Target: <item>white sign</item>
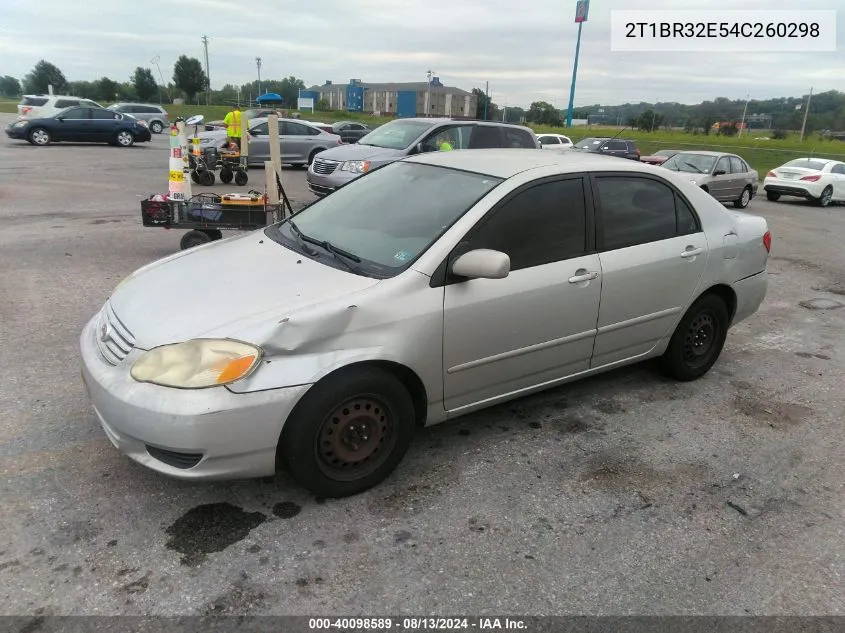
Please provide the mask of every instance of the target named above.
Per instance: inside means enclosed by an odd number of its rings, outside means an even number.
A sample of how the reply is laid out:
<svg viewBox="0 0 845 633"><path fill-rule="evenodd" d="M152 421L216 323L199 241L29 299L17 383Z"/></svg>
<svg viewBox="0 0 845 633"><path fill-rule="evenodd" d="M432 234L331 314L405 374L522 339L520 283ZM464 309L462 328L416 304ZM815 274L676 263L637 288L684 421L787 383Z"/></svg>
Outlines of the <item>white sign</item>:
<svg viewBox="0 0 845 633"><path fill-rule="evenodd" d="M747 52L836 52L836 10L612 10L611 15L611 52L707 52L724 53Z"/></svg>
<svg viewBox="0 0 845 633"><path fill-rule="evenodd" d="M315 108L314 98L298 98L298 102L297 107L300 110L310 109L312 112Z"/></svg>

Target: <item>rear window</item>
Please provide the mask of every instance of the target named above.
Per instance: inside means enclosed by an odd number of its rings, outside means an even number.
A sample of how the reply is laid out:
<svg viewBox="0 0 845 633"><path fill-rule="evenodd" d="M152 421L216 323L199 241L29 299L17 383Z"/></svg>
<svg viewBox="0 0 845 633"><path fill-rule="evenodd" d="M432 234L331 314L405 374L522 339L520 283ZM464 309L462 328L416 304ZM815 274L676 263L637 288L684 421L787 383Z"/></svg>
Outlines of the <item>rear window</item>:
<svg viewBox="0 0 845 633"><path fill-rule="evenodd" d="M575 144L575 148L584 149L592 151L597 151L602 144L608 140L607 138L587 138Z"/></svg>
<svg viewBox="0 0 845 633"><path fill-rule="evenodd" d="M55 102L55 107L59 109L79 105L79 100L73 99L74 100L68 99L60 99Z"/></svg>
<svg viewBox="0 0 845 633"><path fill-rule="evenodd" d="M820 171L823 170L827 163L825 162L817 161L806 159L798 159L796 160L790 161L785 164L784 167L797 167Z"/></svg>
<svg viewBox="0 0 845 633"><path fill-rule="evenodd" d="M43 106L49 99L45 97L24 97L20 105L27 106Z"/></svg>

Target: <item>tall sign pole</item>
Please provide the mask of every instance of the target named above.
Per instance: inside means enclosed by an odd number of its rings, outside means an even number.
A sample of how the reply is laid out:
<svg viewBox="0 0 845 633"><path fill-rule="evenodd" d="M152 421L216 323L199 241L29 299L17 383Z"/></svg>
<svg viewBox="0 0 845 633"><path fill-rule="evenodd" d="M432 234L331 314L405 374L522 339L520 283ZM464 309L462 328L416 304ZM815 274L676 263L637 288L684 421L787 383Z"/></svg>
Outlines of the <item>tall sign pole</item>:
<svg viewBox="0 0 845 633"><path fill-rule="evenodd" d="M802 124L800 136L800 141L802 142L804 141L806 125L810 108L810 104L813 92L813 88L811 86L809 95L807 100L806 107Z"/></svg>
<svg viewBox="0 0 845 633"><path fill-rule="evenodd" d="M567 112L566 127L570 129L572 122L576 81L583 23L587 21L589 6L589 0L577 0L575 21L578 25L578 30L576 48L570 91L569 103Z"/></svg>

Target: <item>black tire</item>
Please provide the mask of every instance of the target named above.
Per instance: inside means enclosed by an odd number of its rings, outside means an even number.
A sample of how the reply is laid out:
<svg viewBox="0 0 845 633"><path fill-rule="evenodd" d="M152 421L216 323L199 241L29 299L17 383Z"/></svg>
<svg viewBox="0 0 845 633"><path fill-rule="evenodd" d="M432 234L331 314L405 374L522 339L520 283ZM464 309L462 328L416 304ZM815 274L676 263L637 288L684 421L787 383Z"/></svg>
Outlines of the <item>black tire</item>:
<svg viewBox="0 0 845 633"><path fill-rule="evenodd" d="M726 339L729 323L728 310L723 300L715 294L705 294L692 304L680 321L664 354L659 360L660 367L666 375L680 381L690 381L698 379L707 373L719 357Z"/></svg>
<svg viewBox="0 0 845 633"><path fill-rule="evenodd" d="M163 124L158 121L154 121L150 123L150 131L155 134L161 134L163 130Z"/></svg>
<svg viewBox="0 0 845 633"><path fill-rule="evenodd" d="M231 183L234 177L234 173L231 169L227 168L222 168L219 174L220 181L226 184Z"/></svg>
<svg viewBox="0 0 845 633"><path fill-rule="evenodd" d="M199 173L199 184L203 186L212 186L215 182L215 176L214 171L206 170Z"/></svg>
<svg viewBox="0 0 845 633"><path fill-rule="evenodd" d="M316 155L322 151L324 151L320 149L316 149L311 152L308 158L308 160L307 165L311 165L315 159Z"/></svg>
<svg viewBox="0 0 845 633"><path fill-rule="evenodd" d="M767 199L772 202L775 202L779 200L782 194L778 193L769 191L767 193L766 191Z"/></svg>
<svg viewBox="0 0 845 633"><path fill-rule="evenodd" d="M237 171L234 177L235 184L239 186L245 186L248 182L248 174L244 171Z"/></svg>
<svg viewBox="0 0 845 633"><path fill-rule="evenodd" d="M191 180L195 183L199 184L200 182L199 174L198 174L197 170L193 169L195 170L191 170L190 174Z"/></svg>
<svg viewBox="0 0 845 633"><path fill-rule="evenodd" d="M183 235L180 241L180 248L184 250L210 242L212 239L209 235L204 232L197 230L191 230Z"/></svg>
<svg viewBox="0 0 845 633"><path fill-rule="evenodd" d="M27 139L32 145L45 146L51 143L52 139L49 131L41 127L35 127L29 133Z"/></svg>
<svg viewBox="0 0 845 633"><path fill-rule="evenodd" d="M377 367L342 370L329 376L312 387L294 409L284 425L277 450L277 460L291 475L296 482L319 497L343 497L357 494L378 485L398 466L408 449L415 430L415 411L411 397L404 385L394 376Z"/></svg>
<svg viewBox="0 0 845 633"><path fill-rule="evenodd" d="M222 231L218 229L201 229L202 232L209 236L212 242L214 241L222 239Z"/></svg>
<svg viewBox="0 0 845 633"><path fill-rule="evenodd" d="M746 186L743 191L739 199L734 202L734 207L739 209L743 209L747 207L751 199L752 195L752 190L750 186Z"/></svg>
<svg viewBox="0 0 845 633"><path fill-rule="evenodd" d="M829 206L832 200L832 196L833 192L832 186L828 185L828 186L824 188L820 197L814 200L815 206L825 207Z"/></svg>
<svg viewBox="0 0 845 633"><path fill-rule="evenodd" d="M134 135L130 131L126 130L122 130L117 132L115 136L114 141L118 146L126 148L130 147L134 144L135 140Z"/></svg>

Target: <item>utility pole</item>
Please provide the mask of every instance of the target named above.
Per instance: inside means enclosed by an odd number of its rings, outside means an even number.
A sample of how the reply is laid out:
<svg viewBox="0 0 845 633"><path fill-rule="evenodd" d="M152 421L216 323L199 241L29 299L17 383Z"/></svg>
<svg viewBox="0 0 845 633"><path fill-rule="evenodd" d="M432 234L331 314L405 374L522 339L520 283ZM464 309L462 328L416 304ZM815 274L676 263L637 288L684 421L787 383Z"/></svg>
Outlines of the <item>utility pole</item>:
<svg viewBox="0 0 845 633"><path fill-rule="evenodd" d="M738 137L741 137L744 128L747 111L748 105L750 99L750 95L747 95L746 101L743 112L739 130Z"/></svg>
<svg viewBox="0 0 845 633"><path fill-rule="evenodd" d="M427 76L426 99L425 100L425 116L428 117L430 116L431 108L431 83L433 71L429 69L426 74Z"/></svg>
<svg viewBox="0 0 845 633"><path fill-rule="evenodd" d="M210 72L209 68L208 45L208 37L204 35L202 38L202 40L204 47L205 58L206 76L206 104L208 107L210 96Z"/></svg>
<svg viewBox="0 0 845 633"><path fill-rule="evenodd" d="M657 104L655 103L653 108L652 109L653 115L652 120L651 131L653 134L655 124L656 116L656 106Z"/></svg>
<svg viewBox="0 0 845 633"><path fill-rule="evenodd" d="M255 58L257 68L258 80L258 93L257 97L261 95L261 68L262 60L260 56Z"/></svg>
<svg viewBox="0 0 845 633"><path fill-rule="evenodd" d="M800 137L801 142L805 141L804 140L805 132L807 120L810 108L810 104L812 96L813 88L811 87L807 102L803 120L802 125Z"/></svg>
<svg viewBox="0 0 845 633"><path fill-rule="evenodd" d="M490 81L486 82L485 95L484 118L483 120L487 120L488 113L489 93L489 82Z"/></svg>
<svg viewBox="0 0 845 633"><path fill-rule="evenodd" d="M159 64L160 56L156 55L151 61L151 65L155 65L158 71L161 80L161 84L159 84L159 99L160 105L162 104L161 91L162 85L167 90L161 70ZM169 100L169 91L167 95Z"/></svg>

